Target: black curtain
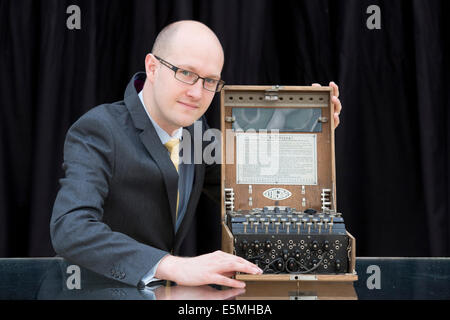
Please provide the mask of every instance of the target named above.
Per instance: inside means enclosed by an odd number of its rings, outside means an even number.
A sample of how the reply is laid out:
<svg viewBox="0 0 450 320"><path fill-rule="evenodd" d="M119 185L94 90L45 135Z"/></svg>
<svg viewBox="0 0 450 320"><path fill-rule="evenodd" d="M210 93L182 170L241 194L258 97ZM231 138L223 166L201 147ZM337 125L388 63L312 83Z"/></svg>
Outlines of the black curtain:
<svg viewBox="0 0 450 320"><path fill-rule="evenodd" d="M111 0L0 0L0 257L54 256L49 237L49 219L61 176L62 150L66 131L81 115L98 104L121 100L126 84L134 73L144 69L144 57L150 50L157 33L168 23L182 19L194 19L204 22L216 32L224 47L226 60L222 78L229 84L262 84L307 85L317 82L326 86L331 79L339 84L343 106L340 126L336 131L337 196L338 209L344 214L348 230L357 238L357 256L450 256L449 184L449 113L450 101L448 48L450 23L446 16L450 9L449 1L411 0L312 0L308 1L232 0L125 1ZM218 229L210 225L217 220L216 207L204 198L199 210L205 217L204 223L198 226L197 232L216 240L202 244L204 252L218 244ZM77 4L81 11L81 30L68 30L66 8ZM370 5L378 5L381 10L381 30L367 29L366 22L370 15L366 11ZM211 126L219 126L219 106L216 98L206 115Z"/></svg>

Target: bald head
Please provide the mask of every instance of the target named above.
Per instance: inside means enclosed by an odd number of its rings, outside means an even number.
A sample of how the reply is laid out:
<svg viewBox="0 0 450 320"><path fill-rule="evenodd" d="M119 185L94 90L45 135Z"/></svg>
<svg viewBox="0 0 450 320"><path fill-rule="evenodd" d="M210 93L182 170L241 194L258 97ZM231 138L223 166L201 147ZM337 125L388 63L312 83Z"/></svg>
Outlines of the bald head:
<svg viewBox="0 0 450 320"><path fill-rule="evenodd" d="M147 77L143 89L143 97L148 112L156 123L170 135L179 128L190 126L204 114L212 102L215 92L211 87L205 87L205 80L210 84L219 83L224 62L224 53L219 40L212 30L202 23L194 21L180 21L171 24L162 30L155 41L151 54L147 54L145 59L146 73ZM199 76L191 84L189 79L194 79L195 75Z"/></svg>
<svg viewBox="0 0 450 320"><path fill-rule="evenodd" d="M219 40L213 31L207 26L201 22L190 20L184 20L182 21L174 22L165 27L158 35L155 41L152 49L152 53L157 56L163 57L167 57L175 51L182 49L182 43L188 42L195 43L201 42L201 45L204 46L203 50L208 50L224 59L223 49Z"/></svg>

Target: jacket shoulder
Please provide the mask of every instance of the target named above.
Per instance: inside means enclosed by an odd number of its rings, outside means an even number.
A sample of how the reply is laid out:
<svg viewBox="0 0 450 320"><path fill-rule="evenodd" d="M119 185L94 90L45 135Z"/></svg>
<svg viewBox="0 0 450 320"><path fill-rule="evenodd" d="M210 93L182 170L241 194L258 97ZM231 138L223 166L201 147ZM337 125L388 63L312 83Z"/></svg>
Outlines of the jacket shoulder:
<svg viewBox="0 0 450 320"><path fill-rule="evenodd" d="M85 113L75 122L82 121L86 119L101 119L106 121L111 120L117 117L117 115L127 113L127 109L123 101L119 101L111 103L102 104L92 108Z"/></svg>
<svg viewBox="0 0 450 320"><path fill-rule="evenodd" d="M96 126L103 127L110 127L116 122L118 118L127 114L128 112L126 107L122 100L114 103L102 104L97 106L89 110L80 117L73 123L69 129L70 131L76 128L82 128L89 127L94 130Z"/></svg>

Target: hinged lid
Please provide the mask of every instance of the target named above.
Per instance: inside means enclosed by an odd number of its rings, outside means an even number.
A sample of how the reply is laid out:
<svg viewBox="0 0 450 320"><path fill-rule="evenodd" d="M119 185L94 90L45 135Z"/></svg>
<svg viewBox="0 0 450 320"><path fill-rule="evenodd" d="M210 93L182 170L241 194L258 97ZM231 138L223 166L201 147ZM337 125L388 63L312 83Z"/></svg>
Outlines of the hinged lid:
<svg viewBox="0 0 450 320"><path fill-rule="evenodd" d="M272 86L225 86L221 93L222 164L222 217L226 210L247 210L266 207L288 207L301 211L312 208L318 211L337 210L336 203L334 148L334 119L331 99L333 91L331 87Z"/></svg>

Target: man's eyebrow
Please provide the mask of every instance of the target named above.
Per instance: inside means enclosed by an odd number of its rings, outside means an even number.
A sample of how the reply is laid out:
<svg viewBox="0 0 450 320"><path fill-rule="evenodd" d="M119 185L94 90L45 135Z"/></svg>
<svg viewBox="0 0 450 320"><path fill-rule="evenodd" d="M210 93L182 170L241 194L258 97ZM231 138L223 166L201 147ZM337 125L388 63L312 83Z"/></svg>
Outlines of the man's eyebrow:
<svg viewBox="0 0 450 320"><path fill-rule="evenodd" d="M178 66L179 68L194 72L198 74L199 74L198 70L194 67L193 66L181 64L181 65ZM220 75L216 75L210 74L203 77L210 78L219 79L221 78Z"/></svg>

